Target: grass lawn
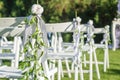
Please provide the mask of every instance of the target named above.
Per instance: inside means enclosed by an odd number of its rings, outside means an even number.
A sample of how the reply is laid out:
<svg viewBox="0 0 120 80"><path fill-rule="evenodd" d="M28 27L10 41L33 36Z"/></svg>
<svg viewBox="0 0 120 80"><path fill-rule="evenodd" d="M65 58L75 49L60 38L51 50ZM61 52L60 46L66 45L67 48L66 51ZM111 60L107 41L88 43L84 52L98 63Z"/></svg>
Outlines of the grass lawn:
<svg viewBox="0 0 120 80"><path fill-rule="evenodd" d="M110 65L110 68L106 71L108 72L103 72L103 65L99 65L100 72L101 78L100 80L120 80L120 49L115 50L117 51L109 50ZM101 50L97 50L97 54L98 60L103 60L103 51ZM63 78L60 80L74 80L74 75L73 73L72 78L68 78L68 76L66 73ZM89 74L88 73L84 73L84 80L89 80ZM93 75L93 80L98 80L97 77L96 72L94 72ZM57 80L57 74L55 77L55 80ZM1 80L9 80L7 79L0 79Z"/></svg>
<svg viewBox="0 0 120 80"><path fill-rule="evenodd" d="M103 72L103 65L99 64L99 66L101 78L100 80L120 80L120 49L115 50L117 51L109 50L109 57L110 63L110 67L111 68L107 69L107 72ZM98 60L101 60L99 61L103 60L103 51L102 50L98 50L97 52ZM66 73L65 76L60 80L74 80L74 73L72 77L73 78L68 78L68 76ZM89 74L88 73L84 73L84 80L89 80ZM97 77L96 72L94 72L93 75L93 80L98 80ZM57 80L57 79L58 78L54 79Z"/></svg>

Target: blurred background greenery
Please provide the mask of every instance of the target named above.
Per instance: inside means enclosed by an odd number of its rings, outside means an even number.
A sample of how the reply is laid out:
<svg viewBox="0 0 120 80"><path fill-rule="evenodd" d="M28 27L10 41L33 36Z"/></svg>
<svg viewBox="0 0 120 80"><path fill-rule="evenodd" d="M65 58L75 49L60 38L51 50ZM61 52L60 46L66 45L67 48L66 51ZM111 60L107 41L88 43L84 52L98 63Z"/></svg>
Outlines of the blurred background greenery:
<svg viewBox="0 0 120 80"><path fill-rule="evenodd" d="M75 13L77 10L77 15L81 17L82 19L82 23L85 23L90 19L94 20L94 25L97 27L103 27L103 26L108 24L111 25L111 21L116 17L117 13L117 0L39 0L39 4L43 6L44 8L44 10L43 17L46 22L58 22L69 21L73 21L71 20L75 17ZM0 17L14 17L25 16L30 15L30 10L32 5L38 2L36 1L38 0L0 0Z"/></svg>
<svg viewBox="0 0 120 80"><path fill-rule="evenodd" d="M44 11L43 16L42 16L46 23L63 22L68 21L72 21L73 17L74 19L77 12L77 16L81 17L82 18L82 22L80 23L87 23L89 19L92 19L94 22L94 26L97 27L104 27L106 25L110 25L111 27L112 21L116 16L117 18L117 6L118 0L38 0L40 5L42 5L44 7ZM15 17L26 16L30 15L30 10L32 5L37 3L37 0L0 0L0 17Z"/></svg>

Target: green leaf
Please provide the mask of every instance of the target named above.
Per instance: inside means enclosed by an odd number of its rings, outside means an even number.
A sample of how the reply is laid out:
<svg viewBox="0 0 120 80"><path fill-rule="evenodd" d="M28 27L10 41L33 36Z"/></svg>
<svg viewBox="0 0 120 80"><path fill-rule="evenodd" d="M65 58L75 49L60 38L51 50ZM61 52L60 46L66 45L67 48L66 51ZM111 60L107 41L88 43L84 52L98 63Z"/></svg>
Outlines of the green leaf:
<svg viewBox="0 0 120 80"><path fill-rule="evenodd" d="M32 44L30 40L28 43L28 44L31 49L32 49Z"/></svg>

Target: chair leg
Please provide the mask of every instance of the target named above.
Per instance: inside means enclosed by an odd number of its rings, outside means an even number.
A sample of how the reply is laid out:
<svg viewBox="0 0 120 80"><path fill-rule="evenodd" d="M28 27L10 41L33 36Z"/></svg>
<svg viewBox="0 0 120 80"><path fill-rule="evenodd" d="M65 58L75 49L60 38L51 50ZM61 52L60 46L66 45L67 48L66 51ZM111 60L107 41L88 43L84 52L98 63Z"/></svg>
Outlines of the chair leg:
<svg viewBox="0 0 120 80"><path fill-rule="evenodd" d="M93 71L92 66L93 63L91 62L93 62L92 55L93 57L92 52L92 48L90 51L90 64L89 69L90 67L89 71L90 69L89 76L89 80L92 80L93 74L92 69Z"/></svg>
<svg viewBox="0 0 120 80"><path fill-rule="evenodd" d="M58 80L61 80L61 60L58 60Z"/></svg>
<svg viewBox="0 0 120 80"><path fill-rule="evenodd" d="M107 53L105 48L104 50L104 72L106 72L107 60L107 54L106 56Z"/></svg>
<svg viewBox="0 0 120 80"><path fill-rule="evenodd" d="M104 71L105 73L108 67L109 69L109 56L108 49L104 49Z"/></svg>
<svg viewBox="0 0 120 80"><path fill-rule="evenodd" d="M107 48L106 52L107 56L106 54L107 58L107 68L109 68L109 52Z"/></svg>
<svg viewBox="0 0 120 80"><path fill-rule="evenodd" d="M60 73L63 78L64 76L62 63L61 59L59 65L60 63Z"/></svg>
<svg viewBox="0 0 120 80"><path fill-rule="evenodd" d="M74 80L78 80L78 67L75 63L75 72L74 77L75 75L74 79L75 78Z"/></svg>
<svg viewBox="0 0 120 80"><path fill-rule="evenodd" d="M79 63L80 75L80 80L84 80L83 72L82 65L82 61L80 57L79 59Z"/></svg>
<svg viewBox="0 0 120 80"><path fill-rule="evenodd" d="M84 67L86 67L86 54L84 54Z"/></svg>
<svg viewBox="0 0 120 80"><path fill-rule="evenodd" d="M97 75L98 79L100 79L100 75L99 70L97 58L95 48L93 53L94 55L94 57L95 63Z"/></svg>
<svg viewBox="0 0 120 80"><path fill-rule="evenodd" d="M50 69L56 68L55 67L55 60L52 60L53 63L50 63ZM51 80L54 80L54 75L52 75L51 78Z"/></svg>
<svg viewBox="0 0 120 80"><path fill-rule="evenodd" d="M74 71L74 61L71 65L71 70Z"/></svg>
<svg viewBox="0 0 120 80"><path fill-rule="evenodd" d="M69 78L71 78L71 74L70 69L68 62L68 60L65 60L66 66L68 73Z"/></svg>
<svg viewBox="0 0 120 80"><path fill-rule="evenodd" d="M2 60L0 60L0 65L2 65ZM0 53L2 53L2 50L0 50Z"/></svg>

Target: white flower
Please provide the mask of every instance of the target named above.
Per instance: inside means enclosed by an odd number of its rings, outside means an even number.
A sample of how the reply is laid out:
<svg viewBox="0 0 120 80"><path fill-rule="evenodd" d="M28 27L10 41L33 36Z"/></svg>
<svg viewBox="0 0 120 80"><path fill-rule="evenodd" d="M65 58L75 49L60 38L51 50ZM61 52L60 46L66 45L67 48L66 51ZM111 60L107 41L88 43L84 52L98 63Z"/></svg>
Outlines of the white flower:
<svg viewBox="0 0 120 80"><path fill-rule="evenodd" d="M79 17L78 17L75 19L79 22L81 22L81 18Z"/></svg>
<svg viewBox="0 0 120 80"><path fill-rule="evenodd" d="M38 4L34 4L33 6L32 4L32 9L31 10L32 14L42 15L40 14L42 14L44 10L42 6Z"/></svg>
<svg viewBox="0 0 120 80"><path fill-rule="evenodd" d="M93 25L93 20L89 20L88 23L88 24Z"/></svg>

